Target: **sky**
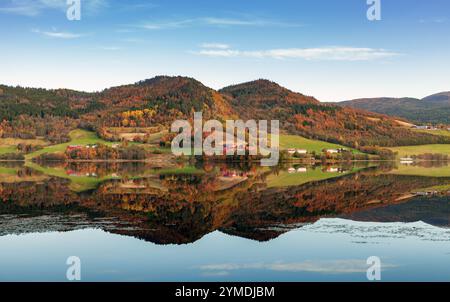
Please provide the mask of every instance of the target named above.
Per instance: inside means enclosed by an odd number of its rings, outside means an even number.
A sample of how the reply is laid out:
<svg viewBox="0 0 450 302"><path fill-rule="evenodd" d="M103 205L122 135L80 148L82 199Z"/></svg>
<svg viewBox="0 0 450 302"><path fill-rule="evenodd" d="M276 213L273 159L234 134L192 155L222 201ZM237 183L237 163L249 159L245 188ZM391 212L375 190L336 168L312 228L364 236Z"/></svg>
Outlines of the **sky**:
<svg viewBox="0 0 450 302"><path fill-rule="evenodd" d="M368 5L366 0L160 0L81 0L80 20L69 20L67 16L68 5L66 0L0 0L0 84L50 88L67 88L88 91L97 91L113 86L132 83L159 75L179 75L192 77L212 88L217 89L230 85L262 78L271 80L294 91L313 96L322 101L340 101L364 97L422 97L450 89L450 0L381 0L381 20L369 21L366 11L374 5Z"/></svg>

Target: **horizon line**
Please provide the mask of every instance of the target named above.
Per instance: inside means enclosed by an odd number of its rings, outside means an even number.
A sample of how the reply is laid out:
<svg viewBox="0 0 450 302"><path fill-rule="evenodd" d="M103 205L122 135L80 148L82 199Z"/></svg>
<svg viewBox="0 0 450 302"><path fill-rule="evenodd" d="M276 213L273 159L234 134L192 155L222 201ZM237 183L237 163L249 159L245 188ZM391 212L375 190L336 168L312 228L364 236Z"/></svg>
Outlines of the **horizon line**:
<svg viewBox="0 0 450 302"><path fill-rule="evenodd" d="M332 101L322 101L313 95L306 94L299 91L294 90L288 87L284 86L273 80L265 78L260 78L252 80L236 83L229 84L224 86L220 88L213 88L204 84L203 82L191 76L179 75L168 75L161 74L150 77L130 83L127 83L109 86L102 89L94 90L82 90L71 88L66 87L52 88L48 88L40 86L26 86L18 84L4 84L0 83L0 86L12 87L16 87L36 89L43 89L51 91L63 90L67 90L79 92L84 93L100 93L106 90L120 87L133 85L149 80L161 77L176 78L178 77L183 78L192 79L199 82L206 87L213 90L217 91L233 86L245 84L262 80L271 82L276 84L283 88L287 89L295 93L314 98L321 103L337 103L349 101L368 99L388 98L397 99L403 99L408 98L412 99L421 100L427 97L437 94L450 92L450 90L443 89L435 93L429 94L421 98L419 97L406 96L400 97L392 97L384 95L380 96L374 96L370 97L366 96L357 98L347 99L339 101L338 100Z"/></svg>

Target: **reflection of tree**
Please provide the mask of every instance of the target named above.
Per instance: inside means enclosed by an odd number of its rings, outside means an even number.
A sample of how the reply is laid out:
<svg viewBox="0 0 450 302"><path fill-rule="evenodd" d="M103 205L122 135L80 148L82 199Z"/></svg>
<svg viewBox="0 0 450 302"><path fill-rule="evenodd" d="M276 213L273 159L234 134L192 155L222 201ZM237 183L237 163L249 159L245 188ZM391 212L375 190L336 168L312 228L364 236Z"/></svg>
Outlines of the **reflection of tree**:
<svg viewBox="0 0 450 302"><path fill-rule="evenodd" d="M299 186L275 188L268 188L265 183L266 176L277 171L261 170L249 167L243 171L235 167L222 166L213 168L202 174L168 174L154 175L143 178L127 178L108 181L104 183L96 190L77 194L69 190L69 181L57 178L51 178L39 183L23 182L0 184L0 212L4 214L24 214L28 216L48 214L83 214L94 225L99 217L113 218L115 227L104 227L107 231L137 237L161 244L194 242L209 232L217 230L256 240L267 240L303 223L313 222L322 217L335 217L407 202L411 191L421 188L440 185L448 183L448 178L432 178L383 174L380 169L367 169L361 172L334 179L307 183ZM81 169L91 169L88 164Z"/></svg>

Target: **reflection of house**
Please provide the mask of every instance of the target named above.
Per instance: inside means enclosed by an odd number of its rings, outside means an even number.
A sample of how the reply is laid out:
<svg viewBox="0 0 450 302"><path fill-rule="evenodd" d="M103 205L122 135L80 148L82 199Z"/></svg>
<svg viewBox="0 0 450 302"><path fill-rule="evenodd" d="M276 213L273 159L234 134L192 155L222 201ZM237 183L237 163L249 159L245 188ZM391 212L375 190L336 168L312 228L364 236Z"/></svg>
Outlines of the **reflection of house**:
<svg viewBox="0 0 450 302"><path fill-rule="evenodd" d="M292 167L288 169L288 173L305 173L307 172L307 168L303 167L297 168L297 169Z"/></svg>
<svg viewBox="0 0 450 302"><path fill-rule="evenodd" d="M247 177L248 175L248 173L244 172L238 172L234 170L230 170L224 169L221 172L221 176L224 177L228 178L241 177Z"/></svg>
<svg viewBox="0 0 450 302"><path fill-rule="evenodd" d="M66 173L68 176L75 177L95 177L99 176L97 174L93 172L94 173L88 173L90 172L85 173L72 170L67 170Z"/></svg>
<svg viewBox="0 0 450 302"><path fill-rule="evenodd" d="M136 183L132 180L119 184L121 188L130 189L144 189L148 187L144 184Z"/></svg>
<svg viewBox="0 0 450 302"><path fill-rule="evenodd" d="M335 173L339 172L339 168L329 167L328 167L326 171L329 173Z"/></svg>
<svg viewBox="0 0 450 302"><path fill-rule="evenodd" d="M408 165L414 163L414 159L412 158L400 158L400 162L401 164Z"/></svg>
<svg viewBox="0 0 450 302"><path fill-rule="evenodd" d="M400 158L400 164L405 165L409 165L413 163L414 163L414 159L413 159L409 157L404 157Z"/></svg>

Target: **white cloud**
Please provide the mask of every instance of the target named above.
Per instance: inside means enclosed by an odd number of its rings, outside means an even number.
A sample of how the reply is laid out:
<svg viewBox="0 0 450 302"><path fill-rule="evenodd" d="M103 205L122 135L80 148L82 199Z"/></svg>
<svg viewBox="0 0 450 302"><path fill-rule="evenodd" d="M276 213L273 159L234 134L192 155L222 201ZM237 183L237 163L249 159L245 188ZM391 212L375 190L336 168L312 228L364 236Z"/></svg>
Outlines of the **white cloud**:
<svg viewBox="0 0 450 302"><path fill-rule="evenodd" d="M448 18L436 18L432 19L420 19L419 22L424 24L429 23L434 23L441 24L446 23L447 19Z"/></svg>
<svg viewBox="0 0 450 302"><path fill-rule="evenodd" d="M216 272L227 272L237 270L265 270L291 272L308 272L319 273L334 274L357 273L364 273L367 271L368 267L366 260L356 259L344 259L342 260L316 261L306 260L308 261L289 263L279 262L264 264L266 263L240 264L213 264L200 266L200 270L211 273ZM397 266L391 264L383 263L383 269L393 268Z"/></svg>
<svg viewBox="0 0 450 302"><path fill-rule="evenodd" d="M101 46L100 49L107 51L117 51L122 49L122 48L115 46Z"/></svg>
<svg viewBox="0 0 450 302"><path fill-rule="evenodd" d="M77 34L68 32L52 31L42 31L37 29L33 29L32 32L43 35L48 37L62 39L74 39L79 38L85 36L82 34Z"/></svg>
<svg viewBox="0 0 450 302"><path fill-rule="evenodd" d="M188 19L171 21L151 22L147 22L137 26L145 29L154 30L176 28L180 28L190 26L231 27L232 26L242 26L263 27L267 26L280 27L298 27L302 25L297 24L280 22L250 18L240 19L209 17L201 17L203 18Z"/></svg>
<svg viewBox="0 0 450 302"><path fill-rule="evenodd" d="M222 43L204 43L200 45L201 48L214 49L229 49L230 47L230 45Z"/></svg>
<svg viewBox="0 0 450 302"><path fill-rule="evenodd" d="M188 19L184 20L175 21L163 22L154 22L156 23L148 22L143 24L137 27L139 27L149 30L158 30L162 29L179 28L184 27L194 22L194 20Z"/></svg>
<svg viewBox="0 0 450 302"><path fill-rule="evenodd" d="M382 49L367 48L345 47L324 47L322 48L293 48L279 49L263 50L245 51L229 49L202 49L194 53L201 55L215 57L244 57L261 58L284 59L324 60L337 61L364 61L387 58L399 55L398 53L393 52Z"/></svg>
<svg viewBox="0 0 450 302"><path fill-rule="evenodd" d="M254 20L236 19L220 18L209 17L202 19L205 23L213 25L244 26L262 26L267 24L267 22L260 20Z"/></svg>
<svg viewBox="0 0 450 302"><path fill-rule="evenodd" d="M51 9L56 10L66 11L68 7L66 0L11 0L4 6L0 7L0 13L6 13L27 16L36 16L42 13L43 11ZM98 12L99 10L108 6L108 0L84 0L81 2L82 6L82 11L88 13L88 14Z"/></svg>

